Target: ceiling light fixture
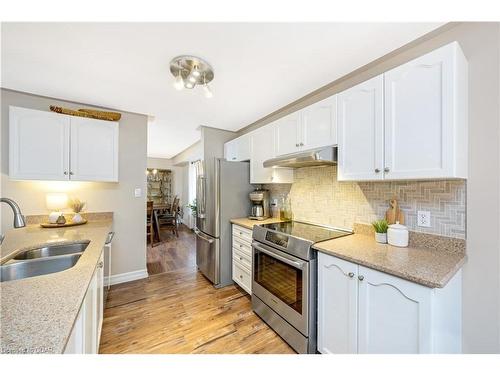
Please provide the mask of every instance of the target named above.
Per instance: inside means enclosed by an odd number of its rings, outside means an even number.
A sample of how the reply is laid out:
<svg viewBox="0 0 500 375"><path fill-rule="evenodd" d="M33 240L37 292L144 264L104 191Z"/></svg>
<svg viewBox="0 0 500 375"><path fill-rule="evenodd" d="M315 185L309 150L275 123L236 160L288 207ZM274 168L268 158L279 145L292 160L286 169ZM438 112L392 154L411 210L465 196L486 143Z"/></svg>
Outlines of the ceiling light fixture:
<svg viewBox="0 0 500 375"><path fill-rule="evenodd" d="M200 58L194 56L182 55L174 58L170 63L170 71L175 78L174 87L179 90L183 88L192 89L198 85L202 85L205 97L209 98L213 97L213 93L208 85L208 83L212 81L214 77L214 73L212 67L207 62Z"/></svg>

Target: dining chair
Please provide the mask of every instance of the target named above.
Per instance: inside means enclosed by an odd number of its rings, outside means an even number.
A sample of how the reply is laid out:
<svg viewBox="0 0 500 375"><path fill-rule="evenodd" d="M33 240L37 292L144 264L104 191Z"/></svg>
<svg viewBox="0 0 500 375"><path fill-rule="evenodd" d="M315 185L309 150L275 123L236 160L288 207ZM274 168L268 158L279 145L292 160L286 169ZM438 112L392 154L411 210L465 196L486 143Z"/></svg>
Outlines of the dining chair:
<svg viewBox="0 0 500 375"><path fill-rule="evenodd" d="M179 205L180 199L176 196L175 196L169 213L161 214L157 215L158 224L160 228L163 226L171 228L173 234L178 238L178 215Z"/></svg>
<svg viewBox="0 0 500 375"><path fill-rule="evenodd" d="M153 201L147 201L147 207L146 211L147 215L146 227L147 231L147 235L149 238L151 245L152 246L153 246L154 238L154 221L153 216L154 212L153 207Z"/></svg>

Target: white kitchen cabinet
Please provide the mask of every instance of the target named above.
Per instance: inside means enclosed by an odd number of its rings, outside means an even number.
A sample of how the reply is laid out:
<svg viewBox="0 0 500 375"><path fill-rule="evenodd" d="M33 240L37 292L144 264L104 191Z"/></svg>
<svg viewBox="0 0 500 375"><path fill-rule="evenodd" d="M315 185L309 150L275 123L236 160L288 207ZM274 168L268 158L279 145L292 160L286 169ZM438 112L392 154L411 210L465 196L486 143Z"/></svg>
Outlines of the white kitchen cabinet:
<svg viewBox="0 0 500 375"><path fill-rule="evenodd" d="M384 74L385 88L385 159L386 179L454 178L467 178L467 62L457 42L454 42L400 66Z"/></svg>
<svg viewBox="0 0 500 375"><path fill-rule="evenodd" d="M231 161L246 161L250 160L250 137L249 133L244 135L225 143L224 148L224 156L226 160Z"/></svg>
<svg viewBox="0 0 500 375"><path fill-rule="evenodd" d="M338 144L337 143L337 96L334 95L311 105L303 109L302 111L300 139L299 145L301 151L309 150Z"/></svg>
<svg viewBox="0 0 500 375"><path fill-rule="evenodd" d="M89 285L83 302L69 338L64 353L67 354L94 354L98 353L99 348L101 331L103 318L103 276L104 260L102 252L95 271Z"/></svg>
<svg viewBox="0 0 500 375"><path fill-rule="evenodd" d="M92 181L118 181L118 122L112 122L71 116L49 112L11 106L9 110L9 177L13 179L26 180L69 180Z"/></svg>
<svg viewBox="0 0 500 375"><path fill-rule="evenodd" d="M429 288L391 275L320 253L318 257L318 350L322 353L366 353L370 354L421 353L461 353L461 271L457 273L444 288Z"/></svg>
<svg viewBox="0 0 500 375"><path fill-rule="evenodd" d="M67 180L69 176L69 151L70 121L69 116L62 116L52 112L40 111L10 106L9 111L9 178L16 179L59 180Z"/></svg>
<svg viewBox="0 0 500 375"><path fill-rule="evenodd" d="M294 112L279 119L266 126L274 126L275 135L275 154L278 156L293 153L300 151L301 133L301 112Z"/></svg>
<svg viewBox="0 0 500 375"><path fill-rule="evenodd" d="M284 168L264 168L263 163L264 161L275 157L274 148L274 128L271 126L264 126L250 133L251 141L250 175L250 183L254 184L273 183L293 183L293 170Z"/></svg>
<svg viewBox="0 0 500 375"><path fill-rule="evenodd" d="M384 110L383 105L384 85L383 76L380 75L338 94L338 181L353 180L357 181L370 180L382 180L384 176Z"/></svg>
<svg viewBox="0 0 500 375"><path fill-rule="evenodd" d="M70 175L70 179L81 181L118 181L118 123L116 122L92 119L80 117L73 117L71 120Z"/></svg>
<svg viewBox="0 0 500 375"><path fill-rule="evenodd" d="M232 274L233 281L248 293L251 294L252 290L252 248L251 246L252 230L233 224L232 231L232 264L233 276Z"/></svg>
<svg viewBox="0 0 500 375"><path fill-rule="evenodd" d="M357 311L358 305L357 298L358 292L357 265L340 259L328 256L320 253L318 257L318 320L320 329L318 329L318 351L322 353L339 353L348 354L357 352Z"/></svg>
<svg viewBox="0 0 500 375"><path fill-rule="evenodd" d="M275 129L275 150L276 156L280 156L320 148L337 144L337 96L335 95L313 104L303 109L283 117L275 121L271 124Z"/></svg>
<svg viewBox="0 0 500 375"><path fill-rule="evenodd" d="M338 179L355 181L372 180L394 180L467 178L468 143L467 138L467 62L457 41L440 48L338 94Z"/></svg>

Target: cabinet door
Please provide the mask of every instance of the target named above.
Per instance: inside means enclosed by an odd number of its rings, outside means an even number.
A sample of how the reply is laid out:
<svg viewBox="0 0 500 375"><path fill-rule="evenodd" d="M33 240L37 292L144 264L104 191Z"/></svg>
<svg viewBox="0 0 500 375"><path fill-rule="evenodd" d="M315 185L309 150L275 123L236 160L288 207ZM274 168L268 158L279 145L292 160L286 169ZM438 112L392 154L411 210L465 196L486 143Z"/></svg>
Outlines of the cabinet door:
<svg viewBox="0 0 500 375"><path fill-rule="evenodd" d="M454 67L454 52L455 44L451 44L416 59L385 73L385 167L389 170L385 174L385 179L405 179L454 177L454 144L455 140L454 128L457 120L454 115L456 89Z"/></svg>
<svg viewBox="0 0 500 375"><path fill-rule="evenodd" d="M337 118L337 96L335 95L312 105L302 110L301 133L301 140L300 142L301 150L308 150L337 144L337 128L336 124Z"/></svg>
<svg viewBox="0 0 500 375"><path fill-rule="evenodd" d="M250 174L250 183L272 183L273 169L271 168L264 168L262 163L266 160L274 157L274 139L273 128L270 126L264 126L251 133L251 151Z"/></svg>
<svg viewBox="0 0 500 375"><path fill-rule="evenodd" d="M84 181L118 181L118 141L119 136L118 123L115 122L75 117L71 117L71 166L70 179Z"/></svg>
<svg viewBox="0 0 500 375"><path fill-rule="evenodd" d="M383 173L384 163L384 139L383 94L383 76L380 75L338 94L338 180L352 180L356 181L367 180L381 180L385 177Z"/></svg>
<svg viewBox="0 0 500 375"><path fill-rule="evenodd" d="M96 273L96 335L96 348L98 353L100 341L101 332L103 320L104 300L104 248L97 266Z"/></svg>
<svg viewBox="0 0 500 375"><path fill-rule="evenodd" d="M357 276L358 266L354 264L319 252L318 257L318 351L325 354L330 353L357 353L357 328L358 308L357 304L358 288L358 281Z"/></svg>
<svg viewBox="0 0 500 375"><path fill-rule="evenodd" d="M273 126L275 127L275 146L276 156L279 156L300 151L300 130L301 112L295 112L273 122Z"/></svg>
<svg viewBox="0 0 500 375"><path fill-rule="evenodd" d="M431 304L432 290L423 286L383 273L365 267L359 266L359 274L362 279L359 283L359 304L358 343L359 353L380 354L397 354L430 353L432 349L431 336Z"/></svg>
<svg viewBox="0 0 500 375"><path fill-rule="evenodd" d="M44 180L67 180L69 176L69 151L70 121L68 116L49 112L10 106L9 111L9 176L13 179Z"/></svg>
<svg viewBox="0 0 500 375"><path fill-rule="evenodd" d="M71 333L70 338L69 338L64 351L64 354L84 354L84 341L83 332L84 328L83 309L81 309L76 320Z"/></svg>
<svg viewBox="0 0 500 375"><path fill-rule="evenodd" d="M84 321L83 328L84 354L97 354L96 335L96 307L97 303L96 296L96 291L97 273L94 273L91 281L88 287L86 295L83 304L83 317Z"/></svg>
<svg viewBox="0 0 500 375"><path fill-rule="evenodd" d="M238 148L237 139L234 139L224 144L224 156L226 160L231 161L238 161Z"/></svg>
<svg viewBox="0 0 500 375"><path fill-rule="evenodd" d="M238 157L238 161L249 161L251 157L250 138L250 134L246 134L238 138L238 142L237 143L238 147L238 151L237 153Z"/></svg>

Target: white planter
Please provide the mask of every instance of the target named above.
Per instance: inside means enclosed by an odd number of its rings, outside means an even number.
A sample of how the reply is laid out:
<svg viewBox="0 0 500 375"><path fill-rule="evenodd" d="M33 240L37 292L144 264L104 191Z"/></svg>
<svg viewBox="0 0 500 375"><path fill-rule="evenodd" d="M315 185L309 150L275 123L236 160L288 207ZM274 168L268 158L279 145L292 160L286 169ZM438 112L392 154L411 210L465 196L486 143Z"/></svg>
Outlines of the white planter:
<svg viewBox="0 0 500 375"><path fill-rule="evenodd" d="M375 236L375 238L376 242L384 244L387 243L387 233L377 233L376 231Z"/></svg>
<svg viewBox="0 0 500 375"><path fill-rule="evenodd" d="M72 219L72 222L77 223L79 223L83 221L84 220L82 216L81 217L80 213L75 213Z"/></svg>

